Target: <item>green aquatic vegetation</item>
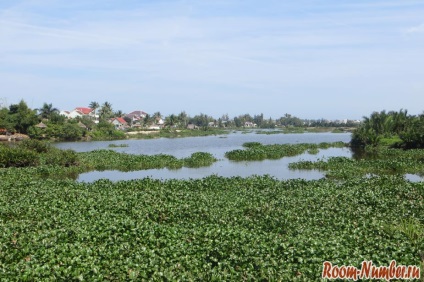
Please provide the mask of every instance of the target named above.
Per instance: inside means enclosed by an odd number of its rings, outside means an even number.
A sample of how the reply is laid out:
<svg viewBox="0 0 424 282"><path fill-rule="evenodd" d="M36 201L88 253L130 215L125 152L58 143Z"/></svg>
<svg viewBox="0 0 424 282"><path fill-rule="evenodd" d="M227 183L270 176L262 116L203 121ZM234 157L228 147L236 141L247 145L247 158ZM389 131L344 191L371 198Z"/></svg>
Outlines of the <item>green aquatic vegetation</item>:
<svg viewBox="0 0 424 282"><path fill-rule="evenodd" d="M149 169L167 168L176 169L184 167L198 167L210 165L217 160L209 153L200 152L194 153L188 158L179 159L173 156L164 154L152 155L137 155L120 153L110 150L94 150L96 151L78 153L81 164L86 170L114 170L129 171Z"/></svg>
<svg viewBox="0 0 424 282"><path fill-rule="evenodd" d="M130 147L129 146L128 144L109 144L108 147L113 148Z"/></svg>
<svg viewBox="0 0 424 282"><path fill-rule="evenodd" d="M364 259L371 260L377 265L386 265L393 259L404 265L418 265L423 245L401 231L389 235L382 223L402 222L405 217L415 224L422 221L424 193L424 184L405 181L401 177L389 176L366 178L353 178L337 182L326 180L311 181L299 180L280 181L270 177L226 178L213 176L195 180L155 180L148 178L137 180L113 182L104 179L90 183L80 183L70 180L37 179L30 172L40 168L0 169L1 184L0 199L0 280L38 281L45 280L127 281L132 279L143 281L256 281L320 281L323 261L330 261L334 264L359 266Z"/></svg>
<svg viewBox="0 0 424 282"><path fill-rule="evenodd" d="M14 147L4 146L0 146L0 168L17 167L21 167L34 166L38 165L40 161L37 153L33 151L25 149Z"/></svg>
<svg viewBox="0 0 424 282"><path fill-rule="evenodd" d="M226 152L225 156L230 160L238 161L242 161L272 159L279 159L285 157L300 155L310 149L312 153L316 152L320 148L339 147L343 147L348 146L342 142L312 144L303 143L299 144L282 144L264 145L258 142L247 142L242 145L247 149L239 149L227 152Z"/></svg>
<svg viewBox="0 0 424 282"><path fill-rule="evenodd" d="M353 159L345 157L331 157L325 160L321 159L317 161L301 161L289 164L289 169L316 169L326 171L326 176L332 178L348 178L354 176L361 176L369 174L400 174L402 175L408 173L414 174L424 171L424 150L411 150L389 149L383 149L374 152L366 157L358 159Z"/></svg>
<svg viewBox="0 0 424 282"><path fill-rule="evenodd" d="M212 155L212 154L204 152L195 152L197 153L193 153L190 157L186 158L183 159L183 163L185 167L192 167L190 168L198 167L209 166L218 160Z"/></svg>
<svg viewBox="0 0 424 282"><path fill-rule="evenodd" d="M262 146L263 145L259 142L245 142L242 146L246 148L253 148Z"/></svg>
<svg viewBox="0 0 424 282"><path fill-rule="evenodd" d="M319 153L319 149L317 148L311 148L306 151L310 154L318 154Z"/></svg>
<svg viewBox="0 0 424 282"><path fill-rule="evenodd" d="M336 128L331 131L333 133L344 133L345 131L344 130L339 128Z"/></svg>
<svg viewBox="0 0 424 282"><path fill-rule="evenodd" d="M131 133L131 135L126 135L131 138L142 139L168 138L196 137L216 135L225 135L231 133L231 131L226 129L212 128L214 129L210 128L205 130L199 129L164 129L153 131L149 131L148 130L149 134L144 134L140 132L136 134Z"/></svg>
<svg viewBox="0 0 424 282"><path fill-rule="evenodd" d="M50 143L46 141L42 141L34 139L26 139L22 141L17 145L18 148L27 150L34 151L38 153L46 153L53 150L54 148Z"/></svg>
<svg viewBox="0 0 424 282"><path fill-rule="evenodd" d="M119 153L112 150L96 150L89 152L85 152L77 153L72 150L60 150L44 142L37 141L35 142L28 142L18 146L13 147L9 146L0 146L0 168L17 167L42 167L44 170L43 176L48 178L49 174L57 179L57 175L52 174L57 172L48 173L53 170L45 168L57 166L60 167L79 167L75 169L69 169L69 172L59 173L58 176L69 175L74 178L75 172L84 172L94 170L114 170L129 171L149 169L158 169L163 168L178 169L184 167L196 167L209 166L218 160L209 153L201 152L193 153L190 157L179 159L173 156L164 154L152 155L138 155Z"/></svg>
<svg viewBox="0 0 424 282"><path fill-rule="evenodd" d="M27 140L15 146L0 146L0 167L6 168L9 167L27 167L47 165L70 166L78 165L78 158L76 153L71 150L60 150L50 145L49 143L36 140Z"/></svg>
<svg viewBox="0 0 424 282"><path fill-rule="evenodd" d="M391 236L395 236L399 234L406 236L413 243L418 246L424 246L424 223L421 223L418 219L414 218L409 218L407 219L403 219L393 224L385 223L382 224L383 229Z"/></svg>
<svg viewBox="0 0 424 282"><path fill-rule="evenodd" d="M268 131L262 130L258 130L260 131L256 131L256 134L263 134L268 135L279 134L283 134L288 133L287 131L283 130L266 130Z"/></svg>

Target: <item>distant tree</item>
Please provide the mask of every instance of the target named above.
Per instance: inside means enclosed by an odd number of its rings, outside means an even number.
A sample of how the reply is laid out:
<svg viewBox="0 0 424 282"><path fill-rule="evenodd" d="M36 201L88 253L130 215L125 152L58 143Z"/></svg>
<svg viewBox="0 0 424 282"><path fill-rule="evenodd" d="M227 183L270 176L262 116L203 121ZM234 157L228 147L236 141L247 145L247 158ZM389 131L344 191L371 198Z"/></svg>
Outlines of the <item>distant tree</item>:
<svg viewBox="0 0 424 282"><path fill-rule="evenodd" d="M101 105L100 114L100 118L103 120L105 120L113 116L113 114L112 105L108 102L104 102L102 106Z"/></svg>
<svg viewBox="0 0 424 282"><path fill-rule="evenodd" d="M60 133L60 137L61 139L70 141L73 140L79 140L83 135L83 129L76 124L70 123L66 123L62 128Z"/></svg>
<svg viewBox="0 0 424 282"><path fill-rule="evenodd" d="M157 121L157 120L162 118L162 116L160 112L158 111L159 112L155 112L153 115L154 120Z"/></svg>
<svg viewBox="0 0 424 282"><path fill-rule="evenodd" d="M7 117L7 121L17 132L26 134L29 127L34 125L38 123L37 115L35 110L30 109L24 101L25 100L21 100L18 104L12 104L9 108L9 112Z"/></svg>
<svg viewBox="0 0 424 282"><path fill-rule="evenodd" d="M51 103L50 104L44 103L42 107L42 108L36 110L39 112L39 117L43 119L50 119L51 115L54 113L58 113L59 111L58 109L53 107Z"/></svg>
<svg viewBox="0 0 424 282"><path fill-rule="evenodd" d="M14 129L14 123L12 123L10 118L9 115L9 109L5 108L1 108L3 109L0 109L0 127L1 129L5 129L10 132L12 132Z"/></svg>
<svg viewBox="0 0 424 282"><path fill-rule="evenodd" d="M279 119L279 123L284 126L291 126L298 127L303 126L303 121L299 118L286 113L284 116Z"/></svg>
<svg viewBox="0 0 424 282"><path fill-rule="evenodd" d="M235 127L240 127L244 125L244 123L241 118L237 117L234 117L234 123Z"/></svg>
<svg viewBox="0 0 424 282"><path fill-rule="evenodd" d="M195 125L204 129L207 129L208 125L209 122L213 121L213 118L205 114L201 113L200 115L197 115L190 119L190 123L195 124Z"/></svg>
<svg viewBox="0 0 424 282"><path fill-rule="evenodd" d="M133 122L131 118L127 116L124 116L123 118L127 123L129 126L132 126L132 122Z"/></svg>
<svg viewBox="0 0 424 282"><path fill-rule="evenodd" d="M165 118L165 126L170 127L171 127L175 126L178 121L177 115L176 117L174 114L171 114L171 115Z"/></svg>
<svg viewBox="0 0 424 282"><path fill-rule="evenodd" d="M119 110L115 112L114 115L116 117L122 117L124 115L122 111L120 110Z"/></svg>
<svg viewBox="0 0 424 282"><path fill-rule="evenodd" d="M66 121L66 117L63 115L58 114L60 113L54 112L50 114L49 122L55 124L64 124Z"/></svg>
<svg viewBox="0 0 424 282"><path fill-rule="evenodd" d="M186 115L185 111L182 111L177 117L178 122L180 126L180 127L185 128L187 126L189 118L187 114Z"/></svg>
<svg viewBox="0 0 424 282"><path fill-rule="evenodd" d="M261 115L254 115L253 120L254 123L257 124L258 127L262 127L264 119L263 113L259 114Z"/></svg>
<svg viewBox="0 0 424 282"><path fill-rule="evenodd" d="M143 122L145 126L148 126L152 124L154 119L153 117L148 114L145 114L147 115L143 118Z"/></svg>
<svg viewBox="0 0 424 282"><path fill-rule="evenodd" d="M96 111L100 106L98 102L94 101L93 101L89 104L89 108L93 109L94 111L94 116L96 116Z"/></svg>

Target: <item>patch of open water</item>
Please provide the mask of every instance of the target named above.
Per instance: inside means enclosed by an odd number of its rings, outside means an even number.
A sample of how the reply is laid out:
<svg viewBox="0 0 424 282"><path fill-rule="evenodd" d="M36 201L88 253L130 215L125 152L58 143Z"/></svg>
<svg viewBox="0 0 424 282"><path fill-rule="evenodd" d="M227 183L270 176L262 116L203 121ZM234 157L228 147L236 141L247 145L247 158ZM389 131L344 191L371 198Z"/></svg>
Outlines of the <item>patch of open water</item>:
<svg viewBox="0 0 424 282"><path fill-rule="evenodd" d="M144 154L148 155L167 154L180 158L188 157L195 152L209 152L219 160L209 167L172 169L154 169L128 172L114 171L95 171L84 173L79 175L78 181L91 182L105 177L113 181L136 179L148 177L159 179L180 179L201 178L211 175L230 177L235 176L247 177L253 175L270 175L278 179L291 179L300 178L309 180L323 178L324 174L317 170L288 170L288 164L302 160L308 160L313 161L334 156L353 157L350 148L338 148L320 149L319 153L314 155L306 153L293 157L287 157L277 160L249 161L234 162L225 158L225 152L237 149L243 149L242 144L246 142L259 142L263 144L285 144L308 143L335 142L339 141L350 142L351 133L314 133L292 134L274 134L270 135L251 133L244 134L237 132L228 134L229 135L169 139L165 138L158 139L138 140L102 141L92 142L71 142L57 143L56 146L63 149L72 149L80 152L101 149L110 149L108 144L125 144L129 147L112 148L114 151L132 154Z"/></svg>

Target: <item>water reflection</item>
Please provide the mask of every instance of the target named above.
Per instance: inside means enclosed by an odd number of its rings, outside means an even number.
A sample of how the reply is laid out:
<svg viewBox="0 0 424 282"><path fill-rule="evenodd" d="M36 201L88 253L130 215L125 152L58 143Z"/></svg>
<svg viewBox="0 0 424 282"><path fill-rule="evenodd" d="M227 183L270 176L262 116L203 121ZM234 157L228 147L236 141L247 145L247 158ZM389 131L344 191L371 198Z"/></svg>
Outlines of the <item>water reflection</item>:
<svg viewBox="0 0 424 282"><path fill-rule="evenodd" d="M416 174L405 174L404 176L406 180L410 181L411 182L420 182L424 181L424 175Z"/></svg>
<svg viewBox="0 0 424 282"><path fill-rule="evenodd" d="M349 148L331 148L322 150L317 154L312 155L307 153L293 157L288 157L277 160L249 161L238 162L230 161L226 159L222 159L208 167L194 168L182 168L177 170L165 169L154 169L128 172L112 171L96 171L80 174L78 181L91 182L102 178L106 178L114 181L136 179L148 177L159 179L180 179L201 178L212 175L228 177L236 176L247 177L253 175L270 175L280 180L301 178L308 180L320 179L325 175L317 170L289 170L288 164L302 160L308 160L313 161L334 156L340 156L351 157L352 154Z"/></svg>
<svg viewBox="0 0 424 282"><path fill-rule="evenodd" d="M98 149L110 149L109 144L124 144L128 147L113 148L114 151L132 154L143 154L147 155L166 154L181 158L189 157L194 152L206 152L210 153L219 160L210 167L192 168L182 168L177 170L163 169L155 169L129 172L111 171L95 171L81 174L77 180L89 182L104 178L116 181L150 177L158 179L166 179L175 178L179 179L202 178L211 175L216 175L228 177L235 176L247 177L253 175L270 175L279 179L301 178L310 180L325 177L322 172L315 170L288 170L288 164L302 160L309 160L313 161L334 156L341 156L352 157L352 152L347 148L339 148L321 149L318 154L312 155L307 153L294 157L288 157L277 160L272 160L241 162L232 162L225 158L225 152L237 149L243 149L242 144L246 142L259 142L263 144L286 144L309 143L334 142L341 141L346 143L350 141L351 133L340 133L336 134L327 132L323 133L281 134L258 134L254 131L246 133L236 131L227 135L199 137L176 138L172 139L166 138L138 140L101 141L89 142L70 142L56 143L55 145L62 149L72 149L78 152L90 151Z"/></svg>

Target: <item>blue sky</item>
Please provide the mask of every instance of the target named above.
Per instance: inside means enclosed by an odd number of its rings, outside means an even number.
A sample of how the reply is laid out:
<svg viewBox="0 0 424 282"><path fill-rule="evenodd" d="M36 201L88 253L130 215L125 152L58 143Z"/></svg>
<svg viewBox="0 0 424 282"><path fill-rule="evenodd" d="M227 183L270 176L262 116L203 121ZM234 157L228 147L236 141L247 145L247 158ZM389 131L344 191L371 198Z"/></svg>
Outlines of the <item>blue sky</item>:
<svg viewBox="0 0 424 282"><path fill-rule="evenodd" d="M91 101L110 102L115 110L125 111L142 110L151 113L158 111L165 115L185 111L191 115L206 113L216 117L227 113L231 116L247 113L278 117L288 113L305 118L358 119L374 111L408 109L409 113L420 114L424 109L424 0L353 1L307 0L290 1L276 0L157 0L153 1L131 0L1 0L0 5L0 99L6 98L9 105L23 99L35 109L47 102L60 109L72 109L78 106L87 106Z"/></svg>

